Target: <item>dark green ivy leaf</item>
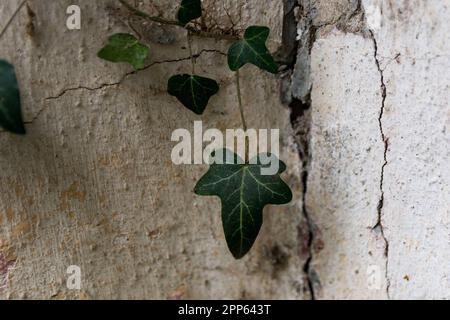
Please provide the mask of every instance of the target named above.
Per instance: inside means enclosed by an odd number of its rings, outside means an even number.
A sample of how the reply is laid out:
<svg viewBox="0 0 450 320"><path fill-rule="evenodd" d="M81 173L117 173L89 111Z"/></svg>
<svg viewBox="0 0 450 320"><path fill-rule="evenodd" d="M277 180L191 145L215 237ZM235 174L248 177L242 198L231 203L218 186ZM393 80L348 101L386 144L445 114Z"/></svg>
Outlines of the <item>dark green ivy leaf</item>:
<svg viewBox="0 0 450 320"><path fill-rule="evenodd" d="M251 26L245 30L244 38L233 44L228 51L228 63L231 70L235 71L239 69L247 63L252 63L258 67L274 74L278 72L278 67L266 46L266 42L270 32L270 29L266 27L256 26Z"/></svg>
<svg viewBox="0 0 450 320"><path fill-rule="evenodd" d="M173 96L174 96L186 107L195 113L199 115L203 113L211 96L215 95L219 90L219 86L215 80L194 75L182 74L184 75L176 75L170 78L168 82L168 93Z"/></svg>
<svg viewBox="0 0 450 320"><path fill-rule="evenodd" d="M118 33L109 37L106 46L101 49L98 53L98 57L105 60L113 62L126 62L131 64L136 70L144 67L144 62L147 57L149 52L149 48L145 45L139 42L139 40L131 34Z"/></svg>
<svg viewBox="0 0 450 320"><path fill-rule="evenodd" d="M198 18L202 16L201 0L182 0L181 5L179 10L177 16L178 21L182 24L185 25L191 21Z"/></svg>
<svg viewBox="0 0 450 320"><path fill-rule="evenodd" d="M0 60L0 126L6 130L18 134L24 134L26 133L22 118L20 95L17 80L13 66L4 60Z"/></svg>
<svg viewBox="0 0 450 320"><path fill-rule="evenodd" d="M260 155L256 164L236 164L244 162L237 155L233 155L234 158L240 160L240 162L233 161L222 164L212 164L209 170L198 182L195 188L195 193L199 195L212 196L216 196L220 197L222 205L222 219L226 240L229 248L231 252L236 259L242 258L251 248L261 228L263 217L262 213L264 207L268 204L284 204L289 203L292 199L292 193L288 185L281 179L280 174L286 170L285 164L281 161L273 157L273 161L279 161L279 169L277 173L273 175L262 175L261 170L264 166L260 160ZM225 154L230 151L224 150Z"/></svg>

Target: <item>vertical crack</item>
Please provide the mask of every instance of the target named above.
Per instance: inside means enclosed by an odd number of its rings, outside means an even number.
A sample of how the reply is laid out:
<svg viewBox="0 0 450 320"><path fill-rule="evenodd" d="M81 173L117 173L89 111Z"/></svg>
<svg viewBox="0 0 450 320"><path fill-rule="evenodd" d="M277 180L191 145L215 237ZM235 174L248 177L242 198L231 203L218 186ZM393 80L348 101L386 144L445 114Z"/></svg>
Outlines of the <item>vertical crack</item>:
<svg viewBox="0 0 450 320"><path fill-rule="evenodd" d="M314 224L307 209L306 202L309 170L311 159L309 144L311 120L310 114L311 100L310 95L311 91L310 80L310 57L312 46L315 40L315 31L310 14L310 5L309 0L284 0L283 46L277 55L279 59L284 62L285 68L282 84L282 102L289 106L291 113L291 124L294 129L297 148L302 162L301 180L302 184L302 206L301 213L305 222L298 226L299 234L299 241L301 245L300 254L306 258L303 267L307 285L306 289L309 293L310 299L315 301L316 297L315 287L319 282L317 275L312 268L315 235L314 230Z"/></svg>
<svg viewBox="0 0 450 320"><path fill-rule="evenodd" d="M384 257L385 255L385 268L386 290L388 299L390 299L389 289L390 285L388 274L389 243L385 233L383 223L383 209L385 196L384 187L384 179L385 167L388 165L387 156L389 141L385 134L383 124L383 119L385 108L385 104L387 95L387 91L386 86L384 79L384 71L381 67L380 62L378 58L378 44L376 40L375 36L372 30L369 30L370 35L373 42L374 48L374 57L376 66L380 75L382 98L381 106L378 119L378 123L381 137L384 145L383 162L381 169L380 178L380 182L379 186L380 190L380 197L377 208L378 218L376 225L371 230L378 230L382 237L385 244Z"/></svg>
<svg viewBox="0 0 450 320"><path fill-rule="evenodd" d="M314 255L314 242L315 238L314 229L314 224L310 216L306 203L307 199L309 170L311 161L310 142L310 131L311 121L310 114L311 102L309 95L306 103L299 101L301 100L294 99L290 105L294 118L291 118L292 124L297 127L297 130L302 130L297 132L299 151L302 162L302 173L301 177L302 185L302 214L306 222L307 230L306 240L307 256L303 269L306 276L309 293L312 301L316 299L315 284L319 282L317 275L311 267Z"/></svg>
<svg viewBox="0 0 450 320"><path fill-rule="evenodd" d="M282 83L282 101L291 108L291 123L295 131L295 136L299 153L302 161L302 170L301 179L303 187L303 202L302 213L305 223L299 226L299 239L302 244L301 253L306 259L303 269L305 274L309 292L312 300L316 299L317 291L320 287L320 281L313 267L314 255L320 241L318 232L306 203L308 188L308 177L312 159L310 147L311 107L311 93L312 89L311 76L311 51L317 35L322 26L313 24L313 16L317 13L314 1L310 0L284 0L286 14L284 23L290 26L284 26L284 31L290 31L287 37L283 34L283 46L286 50L284 57L288 57ZM384 242L385 268L385 275L387 286L387 297L389 298L388 258L389 254L389 244L383 225L383 208L385 196L384 187L384 175L387 164L388 140L384 132L383 121L387 91L383 73L378 56L378 46L373 32L369 30L374 46L374 58L380 77L382 101L378 119L378 125L384 147L383 162L380 175L380 196L377 208L378 218L373 230L379 232ZM347 13L343 13L334 21L326 25L333 25L345 32L349 31L358 34L366 35L366 28L365 15L361 0L352 0L351 5ZM296 56L289 55L295 47Z"/></svg>
<svg viewBox="0 0 450 320"><path fill-rule="evenodd" d="M311 161L310 143L311 107L311 101L309 96L306 103L294 98L289 106L291 110L291 123L295 131L296 142L298 150L302 163L301 181L302 185L302 206L301 213L305 222L299 225L299 240L302 245L301 247L300 254L307 257L303 266L304 275L306 275L307 287L311 300L316 300L316 295L315 288L321 282L312 267L312 263L314 256L315 232L315 226L307 207L308 178Z"/></svg>
<svg viewBox="0 0 450 320"><path fill-rule="evenodd" d="M312 23L311 8L310 0L304 0L298 2L299 15L301 19L298 23L297 27L300 33L296 36L298 41L296 60L293 66L293 70L294 74L291 85L292 100L290 104L291 112L291 122L293 126L297 131L297 141L302 162L302 174L301 178L302 184L302 214L306 222L306 258L303 268L306 278L311 300L316 300L316 284L321 284L312 266L314 256L315 230L313 221L307 207L308 180L311 161L310 139L311 117L311 92L312 88L310 76L311 60L310 58L313 45L315 41L316 29Z"/></svg>

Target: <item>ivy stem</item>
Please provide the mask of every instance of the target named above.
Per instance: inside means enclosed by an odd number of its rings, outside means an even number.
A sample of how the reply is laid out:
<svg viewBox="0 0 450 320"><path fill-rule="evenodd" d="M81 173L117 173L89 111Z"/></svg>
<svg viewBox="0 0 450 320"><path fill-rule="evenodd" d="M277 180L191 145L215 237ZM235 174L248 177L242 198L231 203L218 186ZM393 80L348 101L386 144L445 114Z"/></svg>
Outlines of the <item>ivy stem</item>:
<svg viewBox="0 0 450 320"><path fill-rule="evenodd" d="M188 29L187 33L188 47L189 49L190 59L192 66L192 75L195 75L195 58L193 54L192 45L192 35L190 31Z"/></svg>
<svg viewBox="0 0 450 320"><path fill-rule="evenodd" d="M223 34L219 34L198 29L194 27L187 25L182 25L179 21L166 19L160 17L152 16L134 7L124 0L120 0L118 1L130 11L136 15L150 21L162 24L175 26L186 29L186 30L190 31L192 35L199 37L208 38L212 38L218 40L238 40L239 38L238 36Z"/></svg>
<svg viewBox="0 0 450 320"><path fill-rule="evenodd" d="M249 138L246 133L247 133L247 125L245 117L244 112L241 93L240 82L240 76L239 69L235 72L236 80L236 84L238 101L239 109L243 128L245 136L245 152L244 159L245 163L248 163L249 159Z"/></svg>
<svg viewBox="0 0 450 320"><path fill-rule="evenodd" d="M181 26L179 22L174 20L170 20L158 17L152 16L134 7L126 1L124 0L119 0L120 3L125 6L128 10L132 11L135 15L139 16L151 21L163 24L170 25Z"/></svg>
<svg viewBox="0 0 450 320"><path fill-rule="evenodd" d="M25 4L27 1L28 0L23 0L14 12L10 19L7 22L5 26L1 32L0 33L0 38L2 37L14 19L21 9Z"/></svg>
<svg viewBox="0 0 450 320"><path fill-rule="evenodd" d="M242 124L244 131L247 131L247 126L244 113L242 101L240 83L240 79L239 70L235 71L236 81L237 92L238 102Z"/></svg>
<svg viewBox="0 0 450 320"><path fill-rule="evenodd" d="M132 23L129 18L127 22L128 25L137 36L139 41L141 41L142 37L142 35L136 30L132 24Z"/></svg>

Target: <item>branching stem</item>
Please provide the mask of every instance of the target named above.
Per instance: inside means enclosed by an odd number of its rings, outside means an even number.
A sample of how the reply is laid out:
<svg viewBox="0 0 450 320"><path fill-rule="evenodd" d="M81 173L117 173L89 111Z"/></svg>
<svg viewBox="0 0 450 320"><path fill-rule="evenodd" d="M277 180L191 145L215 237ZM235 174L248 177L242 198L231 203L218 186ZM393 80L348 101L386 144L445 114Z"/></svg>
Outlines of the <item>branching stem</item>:
<svg viewBox="0 0 450 320"><path fill-rule="evenodd" d="M192 35L199 37L208 38L212 38L218 40L239 40L238 36L223 34L219 34L198 29L192 26L188 25L184 25L179 22L175 20L171 20L159 17L152 16L134 7L124 0L118 0L124 6L131 12L138 16L150 21L162 24L175 26L183 28L191 32Z"/></svg>

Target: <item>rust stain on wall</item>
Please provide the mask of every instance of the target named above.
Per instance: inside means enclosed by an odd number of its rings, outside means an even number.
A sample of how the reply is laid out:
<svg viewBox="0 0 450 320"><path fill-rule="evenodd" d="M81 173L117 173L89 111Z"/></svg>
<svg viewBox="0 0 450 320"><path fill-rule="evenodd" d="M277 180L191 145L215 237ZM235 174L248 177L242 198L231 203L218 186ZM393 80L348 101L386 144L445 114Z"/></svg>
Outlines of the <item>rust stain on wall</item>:
<svg viewBox="0 0 450 320"><path fill-rule="evenodd" d="M14 216L14 212L12 208L7 208L6 212L6 216L9 223L10 222L13 220Z"/></svg>
<svg viewBox="0 0 450 320"><path fill-rule="evenodd" d="M30 224L28 220L23 220L25 221L20 221L12 230L12 237L14 238L21 235L26 234L30 232L31 228Z"/></svg>
<svg viewBox="0 0 450 320"><path fill-rule="evenodd" d="M76 181L71 184L71 185L67 190L63 191L60 195L60 209L63 210L68 210L70 206L69 201L72 200L77 200L83 203L86 197L86 192L82 191L79 190L80 186L80 182Z"/></svg>

